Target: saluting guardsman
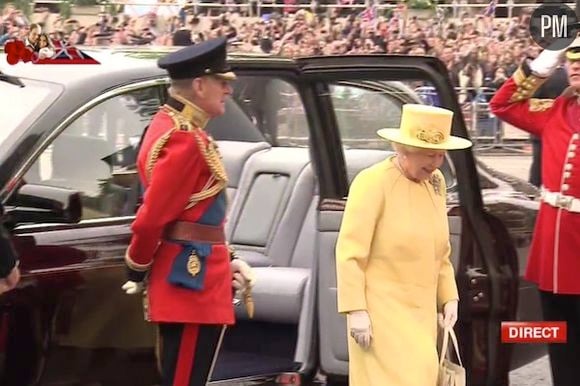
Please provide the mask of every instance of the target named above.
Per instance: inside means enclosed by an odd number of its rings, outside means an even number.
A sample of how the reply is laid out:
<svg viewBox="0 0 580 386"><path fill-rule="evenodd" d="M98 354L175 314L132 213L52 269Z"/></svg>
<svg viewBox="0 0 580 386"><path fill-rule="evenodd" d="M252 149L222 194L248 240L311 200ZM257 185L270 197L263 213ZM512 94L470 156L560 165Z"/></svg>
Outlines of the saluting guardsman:
<svg viewBox="0 0 580 386"><path fill-rule="evenodd" d="M542 144L542 184L541 203L526 271L526 279L538 284L545 321L567 321L567 344L550 344L549 350L554 386L578 385L580 358L580 37L570 45L562 50L545 50L533 61L526 60L508 81L502 85L490 102L491 111L502 120L541 138ZM536 99L531 97L558 66L564 56L569 86L561 95L553 99Z"/></svg>
<svg viewBox="0 0 580 386"><path fill-rule="evenodd" d="M252 270L245 262L232 257L226 243L223 225L226 212L226 196L227 176L216 145L213 140L204 130L209 119L224 114L225 101L232 91L230 83L236 77L226 63L226 39L214 39L176 51L160 59L157 65L167 71L171 80L170 97L154 117L144 137L137 161L139 174L145 189L144 198L132 226L133 236L126 254L129 281L121 287L129 294L139 293L146 287L144 308L147 320L158 324L160 336L160 363L163 386L204 386L210 375L226 326L234 323L233 287L246 295L253 284Z"/></svg>

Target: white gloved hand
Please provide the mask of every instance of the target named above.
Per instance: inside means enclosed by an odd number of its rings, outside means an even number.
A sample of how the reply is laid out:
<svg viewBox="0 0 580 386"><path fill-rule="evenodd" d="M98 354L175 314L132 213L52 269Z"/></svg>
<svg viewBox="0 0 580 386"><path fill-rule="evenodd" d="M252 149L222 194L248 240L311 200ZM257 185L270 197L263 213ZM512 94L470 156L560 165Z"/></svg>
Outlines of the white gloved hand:
<svg viewBox="0 0 580 386"><path fill-rule="evenodd" d="M233 285L237 292L245 292L250 289L255 285L256 278L250 266L244 261L236 258L232 260L230 264L233 277L232 285Z"/></svg>
<svg viewBox="0 0 580 386"><path fill-rule="evenodd" d="M545 49L531 62L529 66L534 74L540 77L546 77L550 76L562 60L565 50L566 52L567 47L562 49L556 50Z"/></svg>
<svg viewBox="0 0 580 386"><path fill-rule="evenodd" d="M369 348L371 344L372 338L372 327L370 317L367 311L362 310L360 311L355 311L347 313L348 322L350 329L350 334L357 344L358 344L365 350Z"/></svg>
<svg viewBox="0 0 580 386"><path fill-rule="evenodd" d="M443 309L443 314L439 314L438 317L439 324L441 328L453 328L458 318L458 300L451 300L444 304Z"/></svg>
<svg viewBox="0 0 580 386"><path fill-rule="evenodd" d="M131 295L133 294L137 294L142 292L144 288L144 284L141 282L127 281L122 287L122 288L126 293L127 294Z"/></svg>

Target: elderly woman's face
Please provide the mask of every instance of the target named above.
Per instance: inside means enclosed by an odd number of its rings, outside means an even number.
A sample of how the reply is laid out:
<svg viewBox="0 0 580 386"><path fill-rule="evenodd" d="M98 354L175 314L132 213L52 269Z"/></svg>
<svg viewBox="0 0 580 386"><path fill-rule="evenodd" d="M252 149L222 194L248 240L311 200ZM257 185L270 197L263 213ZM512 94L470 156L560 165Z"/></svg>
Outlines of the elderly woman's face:
<svg viewBox="0 0 580 386"><path fill-rule="evenodd" d="M415 148L411 148L403 152L401 157L399 157L401 166L409 178L421 181L429 179L434 171L439 168L443 164L446 151L444 150L439 150Z"/></svg>

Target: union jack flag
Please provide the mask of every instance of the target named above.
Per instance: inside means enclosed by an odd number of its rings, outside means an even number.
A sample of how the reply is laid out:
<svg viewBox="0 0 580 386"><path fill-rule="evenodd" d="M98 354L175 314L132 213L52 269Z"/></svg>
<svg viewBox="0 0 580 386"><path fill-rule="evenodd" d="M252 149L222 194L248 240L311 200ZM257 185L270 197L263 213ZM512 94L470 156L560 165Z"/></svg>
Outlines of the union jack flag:
<svg viewBox="0 0 580 386"><path fill-rule="evenodd" d="M62 40L53 39L51 41L54 51L54 55L50 58L42 59L37 62L39 64L99 64L99 62L77 48Z"/></svg>
<svg viewBox="0 0 580 386"><path fill-rule="evenodd" d="M495 12L497 3L497 0L490 0L490 2L484 11L484 16L488 17L495 16Z"/></svg>
<svg viewBox="0 0 580 386"><path fill-rule="evenodd" d="M361 21L366 22L372 21L376 19L377 18L377 14L376 7L373 5L368 7L357 16L362 19L361 20Z"/></svg>
<svg viewBox="0 0 580 386"><path fill-rule="evenodd" d="M81 51L76 48L71 46L67 43L61 40L53 40L52 42L56 53L52 57L52 59L68 59L72 60L79 59L85 59L85 55Z"/></svg>

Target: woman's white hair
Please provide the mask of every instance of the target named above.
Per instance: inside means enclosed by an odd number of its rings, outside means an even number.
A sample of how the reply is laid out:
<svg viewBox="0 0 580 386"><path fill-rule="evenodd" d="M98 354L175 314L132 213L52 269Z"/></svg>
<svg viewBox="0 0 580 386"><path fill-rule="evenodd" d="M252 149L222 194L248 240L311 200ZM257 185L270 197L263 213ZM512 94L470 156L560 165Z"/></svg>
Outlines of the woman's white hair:
<svg viewBox="0 0 580 386"><path fill-rule="evenodd" d="M392 146L394 150L398 153L402 155L404 155L412 153L417 152L418 149L415 147L395 142L392 142Z"/></svg>

